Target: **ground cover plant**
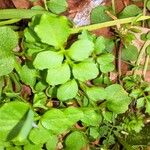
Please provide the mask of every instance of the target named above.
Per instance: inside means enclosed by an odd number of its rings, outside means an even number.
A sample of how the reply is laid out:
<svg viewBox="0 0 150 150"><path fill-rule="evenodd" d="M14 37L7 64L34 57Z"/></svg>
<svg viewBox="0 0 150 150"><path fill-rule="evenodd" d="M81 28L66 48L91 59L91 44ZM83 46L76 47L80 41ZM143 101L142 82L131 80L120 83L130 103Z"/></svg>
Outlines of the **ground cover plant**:
<svg viewBox="0 0 150 150"><path fill-rule="evenodd" d="M148 29L150 24L150 18L149 14L150 6L150 0L143 0L144 6L140 7L132 3L118 13L116 10L115 0L112 0L110 6L99 6L92 10L91 15L91 25L80 27L74 27L73 23L65 16L61 15L67 8L67 1L61 0L61 6L59 0L48 0L43 7L36 7L27 10L21 9L6 9L0 10L0 110L0 149L5 150L42 150L53 150L57 149L74 150L90 149L93 150L99 149L104 150L112 149L117 150L122 149L133 150L147 147L150 139L149 131L150 99L150 84L145 79L146 73L149 68L150 44L150 33ZM89 32L104 27L111 27L113 35L110 39L103 36L97 36ZM130 74L122 74L122 63L125 63ZM141 35L138 38L144 44L140 47L133 43L137 39L137 35ZM113 73L118 77L114 80L110 79ZM147 29L143 34L142 30L143 28ZM142 73L138 74L141 69Z"/></svg>

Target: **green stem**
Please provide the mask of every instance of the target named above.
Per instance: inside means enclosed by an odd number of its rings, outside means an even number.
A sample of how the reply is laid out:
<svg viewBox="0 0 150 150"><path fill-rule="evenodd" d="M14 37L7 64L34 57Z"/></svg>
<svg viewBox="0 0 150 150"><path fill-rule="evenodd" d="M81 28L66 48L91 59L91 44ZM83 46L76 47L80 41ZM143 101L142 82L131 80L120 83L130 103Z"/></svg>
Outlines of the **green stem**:
<svg viewBox="0 0 150 150"><path fill-rule="evenodd" d="M9 19L11 20L2 21L0 22L0 26L2 26L15 23L21 20L19 19Z"/></svg>
<svg viewBox="0 0 150 150"><path fill-rule="evenodd" d="M142 59L143 55L144 54L147 47L148 46L150 45L150 40L147 40L144 44L139 54L138 58L136 62L136 67L139 66ZM137 71L137 69L135 69L133 73L133 75L135 75Z"/></svg>
<svg viewBox="0 0 150 150"><path fill-rule="evenodd" d="M130 18L120 19L115 20L102 23L95 24L81 27L79 27L71 29L71 32L72 34L77 33L83 30L87 30L92 31L98 29L107 27L114 26L118 24L124 24L133 22L133 19L134 21L136 17L128 17ZM136 21L140 21L150 19L150 16L143 16L139 17Z"/></svg>
<svg viewBox="0 0 150 150"><path fill-rule="evenodd" d="M144 17L146 14L146 6L147 0L144 0L144 4L143 13ZM144 20L142 26L144 27L145 26L145 22Z"/></svg>
<svg viewBox="0 0 150 150"><path fill-rule="evenodd" d="M112 0L112 7L114 15L116 14L115 4L115 0Z"/></svg>
<svg viewBox="0 0 150 150"><path fill-rule="evenodd" d="M145 78L146 74L149 62L149 55L147 55L146 58L143 71L143 76L145 80Z"/></svg>
<svg viewBox="0 0 150 150"><path fill-rule="evenodd" d="M25 9L1 9L0 12L0 19L27 19L31 18L36 15L41 14L49 14L55 16L55 15L47 11L39 10Z"/></svg>

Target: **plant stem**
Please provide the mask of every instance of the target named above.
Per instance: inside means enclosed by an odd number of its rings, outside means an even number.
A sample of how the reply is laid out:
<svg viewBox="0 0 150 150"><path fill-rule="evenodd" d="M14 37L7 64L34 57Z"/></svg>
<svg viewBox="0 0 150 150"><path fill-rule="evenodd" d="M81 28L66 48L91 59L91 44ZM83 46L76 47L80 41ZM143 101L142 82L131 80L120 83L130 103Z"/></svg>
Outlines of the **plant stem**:
<svg viewBox="0 0 150 150"><path fill-rule="evenodd" d="M143 13L144 17L146 14L146 6L147 0L144 0L144 4ZM144 27L145 26L145 22L144 20L142 26Z"/></svg>
<svg viewBox="0 0 150 150"><path fill-rule="evenodd" d="M147 55L146 58L143 71L143 75L144 79L145 79L148 66L149 62L149 55Z"/></svg>
<svg viewBox="0 0 150 150"><path fill-rule="evenodd" d="M2 21L0 22L0 26L2 26L15 23L21 20L19 19L9 19L11 20Z"/></svg>
<svg viewBox="0 0 150 150"><path fill-rule="evenodd" d="M1 9L0 12L0 19L27 19L31 18L36 15L41 14L49 14L55 16L55 15L47 11L39 10L24 9Z"/></svg>
<svg viewBox="0 0 150 150"><path fill-rule="evenodd" d="M87 30L92 31L98 29L107 27L114 26L118 24L123 24L130 23L134 20L135 20L136 17L128 17L130 18L120 19L115 20L102 23L95 24L81 27L79 27L71 29L71 32L72 34L77 33L83 30ZM136 21L140 21L150 19L150 16L143 16L139 17Z"/></svg>
<svg viewBox="0 0 150 150"><path fill-rule="evenodd" d="M122 86L122 83L120 79L122 74L122 69L121 71L122 65L122 59L121 61L122 52L123 44L121 39L120 44L118 51L118 76L119 82Z"/></svg>
<svg viewBox="0 0 150 150"><path fill-rule="evenodd" d="M139 66L140 63L142 59L143 55L144 54L147 47L148 46L150 45L150 40L147 40L144 44L139 54L138 58L136 62L136 67ZM137 69L135 69L133 73L133 75L135 75L137 71Z"/></svg>
<svg viewBox="0 0 150 150"><path fill-rule="evenodd" d="M115 0L112 0L112 7L114 15L116 14L115 4Z"/></svg>

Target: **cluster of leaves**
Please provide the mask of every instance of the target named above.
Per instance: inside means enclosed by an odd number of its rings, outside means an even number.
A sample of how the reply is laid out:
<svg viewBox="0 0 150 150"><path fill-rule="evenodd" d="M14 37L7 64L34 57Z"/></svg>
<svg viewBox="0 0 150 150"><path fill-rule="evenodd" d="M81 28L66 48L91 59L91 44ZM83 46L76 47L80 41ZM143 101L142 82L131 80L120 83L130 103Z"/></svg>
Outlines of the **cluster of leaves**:
<svg viewBox="0 0 150 150"><path fill-rule="evenodd" d="M117 84L113 84L109 77L109 73L115 70L114 60L116 59L112 53L114 46L114 41L101 36L97 37L84 29L73 41L71 37L72 25L66 17L52 14L44 14L33 17L28 27L24 30L23 37L21 37L9 27L0 27L0 105L0 148L8 150L11 149L22 149L27 150L32 149L39 150L43 149L52 150L58 149L77 150L88 147L92 149L99 148L106 148L118 142L125 146L122 142L122 137L127 134L133 132L140 132L144 124L144 117L150 113L150 88L149 84L145 82L138 76L128 76L123 79L123 85ZM122 59L131 62L135 62L138 57L138 49L130 43L134 39L133 34L128 34L133 28L126 26L117 31L120 38L127 39L122 50ZM58 5L59 0L55 1L51 0L46 3L49 10L56 14L63 12L67 6L66 1L61 1L61 5ZM130 11L135 16L142 11L136 6L132 5L127 7L119 14L120 18L130 17ZM94 18L99 12L105 12L108 8L105 6L101 6L93 11ZM143 37L149 40L149 34ZM107 14L107 20L111 19ZM94 145L92 142L99 141ZM148 47L147 54L150 54ZM127 28L129 32L124 32Z"/></svg>

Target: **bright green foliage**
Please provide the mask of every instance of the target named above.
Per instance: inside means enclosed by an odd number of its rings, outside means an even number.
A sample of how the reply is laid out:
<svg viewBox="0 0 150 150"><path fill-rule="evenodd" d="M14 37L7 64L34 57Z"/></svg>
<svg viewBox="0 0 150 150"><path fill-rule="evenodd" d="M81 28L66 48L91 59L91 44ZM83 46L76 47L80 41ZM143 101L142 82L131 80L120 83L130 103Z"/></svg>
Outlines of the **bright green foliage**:
<svg viewBox="0 0 150 150"><path fill-rule="evenodd" d="M97 38L95 42L95 47L94 52L97 54L101 54L103 51L104 53L104 51L106 47L105 38L101 36Z"/></svg>
<svg viewBox="0 0 150 150"><path fill-rule="evenodd" d="M150 0L148 0L146 5L148 10L150 10Z"/></svg>
<svg viewBox="0 0 150 150"><path fill-rule="evenodd" d="M13 49L17 46L18 41L18 37L17 35L11 28L7 27L0 27L0 71L1 69L0 74L0 76L6 75L8 74L14 69L15 65L15 61L13 53Z"/></svg>
<svg viewBox="0 0 150 150"><path fill-rule="evenodd" d="M60 101L64 101L74 98L77 94L78 90L78 86L75 80L71 80L67 82L59 87L57 93L57 97Z"/></svg>
<svg viewBox="0 0 150 150"><path fill-rule="evenodd" d="M57 14L64 12L67 8L68 4L67 4L66 0L48 0L50 1L46 1L48 2L46 3L49 10L54 13Z"/></svg>
<svg viewBox="0 0 150 150"><path fill-rule="evenodd" d="M53 133L58 134L62 133L67 130L70 126L70 122L63 112L61 110L57 109L53 109L48 111L42 116L41 121L41 123L45 128L50 130Z"/></svg>
<svg viewBox="0 0 150 150"><path fill-rule="evenodd" d="M121 85L117 84L113 84L115 85L108 86L106 89L107 99L106 97L107 101L107 105L108 109L117 114L123 113L128 110L128 105L129 105L131 101L130 97L129 97L127 92L123 89Z"/></svg>
<svg viewBox="0 0 150 150"><path fill-rule="evenodd" d="M34 29L37 34L40 38L43 43L46 43L53 46L57 48L61 48L67 40L67 39L69 35L70 29L68 24L68 20L64 17L57 17L49 15L44 14L44 16L43 14L40 20L40 22Z"/></svg>
<svg viewBox="0 0 150 150"><path fill-rule="evenodd" d="M75 131L73 132L67 136L66 141L65 139L66 150L71 150L69 149L73 150L77 150L81 149L85 147L87 143L87 141L84 135L84 133L77 131ZM79 141L77 143L74 141Z"/></svg>
<svg viewBox="0 0 150 150"><path fill-rule="evenodd" d="M49 69L48 70L46 81L51 85L54 85L63 84L69 80L70 79L70 75L71 75L69 66L66 62L65 64L63 64L59 67L57 67Z"/></svg>
<svg viewBox="0 0 150 150"><path fill-rule="evenodd" d="M50 132L46 129L44 128L39 124L37 127L32 129L30 133L29 138L34 144L38 145L39 143L39 145L47 142L51 136Z"/></svg>
<svg viewBox="0 0 150 150"><path fill-rule="evenodd" d="M64 110L64 113L67 117L72 123L73 124L74 124L78 121L82 119L84 116L84 115L83 111L75 107L68 107L68 108Z"/></svg>
<svg viewBox="0 0 150 150"><path fill-rule="evenodd" d="M146 113L150 114L150 99L147 99L146 102Z"/></svg>
<svg viewBox="0 0 150 150"><path fill-rule="evenodd" d="M140 116L134 117L136 116L130 116L130 117L125 119L123 124L124 128L128 130L129 131L135 131L136 133L140 132L143 126L144 126L143 122L143 118Z"/></svg>
<svg viewBox="0 0 150 150"><path fill-rule="evenodd" d="M31 126L32 121L33 121L31 116L28 118L28 114L29 110L30 108L28 104L16 101L14 102L12 102L4 104L0 109L0 127L1 125L0 132L0 143L11 140L17 137L20 141L27 135L29 131L28 130ZM29 115L32 115L33 114L29 114ZM31 111L30 113L32 113ZM11 112L11 116L10 114Z"/></svg>
<svg viewBox="0 0 150 150"><path fill-rule="evenodd" d="M45 149L50 150L63 149L67 150L94 149L132 149L126 140L129 134L141 131L145 121L150 113L150 87L149 83L143 81L143 78L137 75L132 75L123 77L123 75L119 76L117 72L120 68L117 67L119 55L118 50L123 44L125 48L121 49L123 58L131 69L136 69L141 67L136 65L139 53L132 43L135 38L135 33L141 34L134 26L135 21L134 19L132 25L129 24L113 27L115 33L111 40L102 36L98 37L86 30L81 31L80 35L70 36L76 29L70 28L71 24L65 17L55 15L49 12L33 17L29 23L29 27L23 31L23 27L16 29L21 33L19 39L19 45L17 35L11 28L5 27L0 27L0 114L0 149L21 150L38 150ZM104 22L112 19L107 11L113 15L111 8L104 6L99 6L92 11L92 22ZM60 13L66 10L66 1L53 0L49 0L44 4L50 10L56 13ZM141 11L136 5L129 5L120 13L120 17L137 16ZM44 13L44 8L34 8L37 12ZM148 56L150 54L148 46L145 52ZM145 35L145 40L149 40L149 33ZM95 27L100 25L92 25L91 30ZM145 27L149 24L145 21ZM15 27L21 25L18 22ZM18 45L16 51L12 51ZM115 47L115 55L112 54ZM97 145L95 141L100 141ZM115 79L113 76L115 72ZM99 24L102 25L109 23Z"/></svg>
<svg viewBox="0 0 150 150"><path fill-rule="evenodd" d="M109 63L109 64L100 65L100 68L101 72L106 73L113 71L115 67L113 63Z"/></svg>
<svg viewBox="0 0 150 150"><path fill-rule="evenodd" d="M110 72L114 70L114 68L115 68L113 63L114 59L114 56L113 55L109 53L107 53L100 55L97 59L97 61L100 65L100 70L104 73Z"/></svg>
<svg viewBox="0 0 150 150"><path fill-rule="evenodd" d="M106 11L112 11L112 9L106 6L99 6L95 8L94 8L91 13L91 21L93 24L96 23L100 23L112 20L110 16L107 15Z"/></svg>
<svg viewBox="0 0 150 150"><path fill-rule="evenodd" d="M57 145L58 140L57 136L53 135L52 135L47 142L46 145L47 150L55 150Z"/></svg>
<svg viewBox="0 0 150 150"><path fill-rule="evenodd" d="M75 78L81 81L86 81L96 78L99 72L97 66L94 62L83 61L83 62L76 64L73 65L73 74Z"/></svg>
<svg viewBox="0 0 150 150"><path fill-rule="evenodd" d="M63 55L57 52L49 51L46 51L38 53L33 63L34 67L40 70L46 69L48 68L52 68L61 66L63 59Z"/></svg>
<svg viewBox="0 0 150 150"><path fill-rule="evenodd" d="M35 107L46 109L45 104L46 106L47 97L44 92L38 92L40 93L36 93L34 96L33 101L33 107L34 107L37 108Z"/></svg>
<svg viewBox="0 0 150 150"><path fill-rule="evenodd" d="M150 57L150 46L148 46L146 50L147 53Z"/></svg>
<svg viewBox="0 0 150 150"><path fill-rule="evenodd" d="M19 74L20 76L20 78L22 81L23 82L27 85L30 85L32 88L34 86L36 82L36 78L38 74L36 70L32 68L33 69L30 68L26 65L22 66L22 67Z"/></svg>
<svg viewBox="0 0 150 150"><path fill-rule="evenodd" d="M112 54L106 53L107 54L103 54L98 57L97 60L100 65L103 64L101 65L105 64L108 64L114 61L114 56Z"/></svg>
<svg viewBox="0 0 150 150"><path fill-rule="evenodd" d="M134 45L130 45L127 47L122 49L122 58L123 60L132 61L136 61L136 60L138 56L138 50Z"/></svg>
<svg viewBox="0 0 150 150"><path fill-rule="evenodd" d="M95 101L104 100L106 97L106 93L104 88L98 87L89 87L91 88L86 88L86 91L85 91L88 97L91 101Z"/></svg>
<svg viewBox="0 0 150 150"><path fill-rule="evenodd" d="M24 150L30 150L28 149L35 150L41 150L42 149L42 145L36 145L32 144L28 144L24 146Z"/></svg>
<svg viewBox="0 0 150 150"><path fill-rule="evenodd" d="M89 108L90 109L87 109L83 110L84 116L81 120L86 126L99 126L100 122L101 124L102 119L101 114L100 114L97 112Z"/></svg>
<svg viewBox="0 0 150 150"><path fill-rule="evenodd" d="M82 61L90 56L94 49L94 45L91 41L87 40L79 40L75 42L71 45L71 46L68 51L68 56L72 58L71 59L75 60L76 61Z"/></svg>
<svg viewBox="0 0 150 150"><path fill-rule="evenodd" d="M126 7L125 7L123 11L119 14L119 18L124 18L136 16L140 14L141 12L142 14L142 10L137 6L135 5L130 5Z"/></svg>
<svg viewBox="0 0 150 150"><path fill-rule="evenodd" d="M18 135L16 136L18 137L16 137L12 140L22 142L27 139L27 137L32 127L33 121L34 117L33 119L34 116L33 111L30 109L26 115L25 119L21 128ZM12 131L15 132L17 131Z"/></svg>

